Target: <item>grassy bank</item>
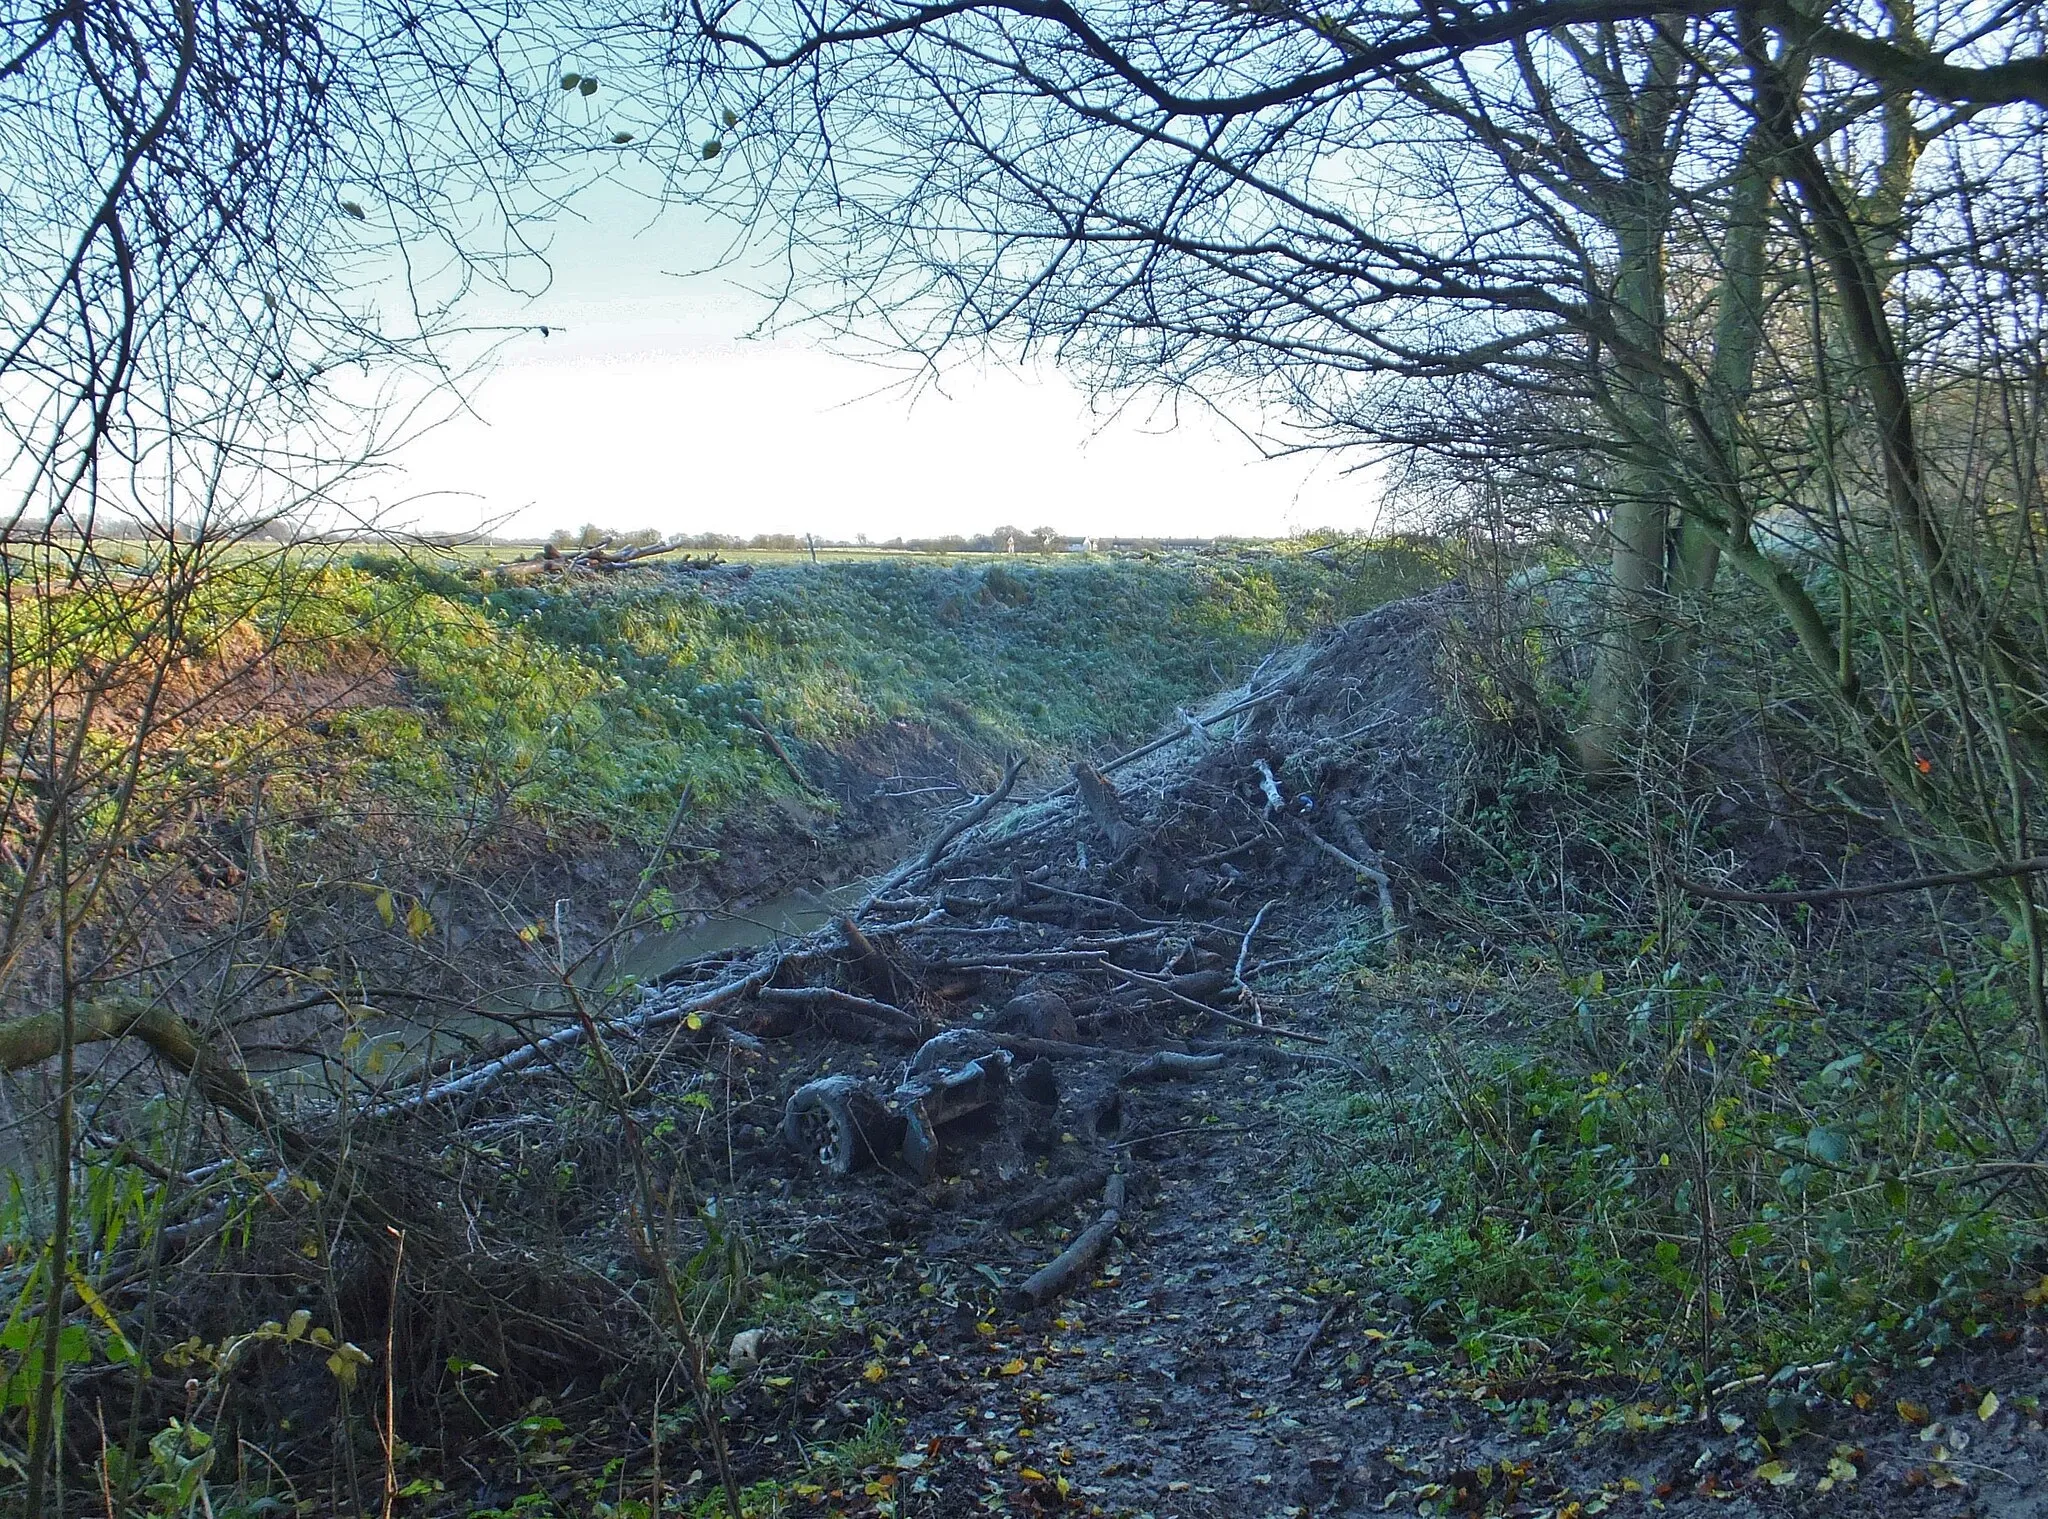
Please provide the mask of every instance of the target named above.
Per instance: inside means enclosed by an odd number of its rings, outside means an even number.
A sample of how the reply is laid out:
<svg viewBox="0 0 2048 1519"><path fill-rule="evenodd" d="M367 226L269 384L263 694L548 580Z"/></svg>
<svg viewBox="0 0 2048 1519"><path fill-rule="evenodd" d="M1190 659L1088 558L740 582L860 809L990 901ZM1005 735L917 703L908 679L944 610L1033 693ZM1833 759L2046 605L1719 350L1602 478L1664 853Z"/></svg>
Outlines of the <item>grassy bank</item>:
<svg viewBox="0 0 2048 1519"><path fill-rule="evenodd" d="M308 670L390 671L400 684L335 716L345 751L382 790L453 813L488 805L558 829L598 829L643 842L659 831L685 787L707 811L727 810L792 783L761 728L802 744L837 749L895 720L937 726L989 753L1090 751L1144 732L1180 704L1230 681L1265 650L1437 578L1439 563L1422 547L1379 546L1323 555L1251 553L1220 560L947 563L887 561L745 566L739 574L644 573L599 583L511 584L452 565L369 555L305 570L288 598L291 656Z"/></svg>

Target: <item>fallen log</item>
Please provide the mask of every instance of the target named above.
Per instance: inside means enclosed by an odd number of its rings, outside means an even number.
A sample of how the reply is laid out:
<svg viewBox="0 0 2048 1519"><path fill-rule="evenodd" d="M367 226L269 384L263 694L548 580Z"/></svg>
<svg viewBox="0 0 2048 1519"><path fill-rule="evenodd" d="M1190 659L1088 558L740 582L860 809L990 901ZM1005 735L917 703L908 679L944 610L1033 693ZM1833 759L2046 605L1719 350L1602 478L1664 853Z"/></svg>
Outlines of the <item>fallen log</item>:
<svg viewBox="0 0 2048 1519"><path fill-rule="evenodd" d="M1161 1050L1147 1057L1118 1078L1123 1083L1146 1082L1173 1079L1189 1079L1221 1069L1230 1062L1231 1056L1224 1052L1197 1055Z"/></svg>
<svg viewBox="0 0 2048 1519"><path fill-rule="evenodd" d="M1019 1312L1039 1308L1065 1294L1094 1267L1120 1227L1126 1192L1124 1172L1112 1172L1104 1189L1104 1211L1096 1221L1075 1238L1061 1254L1011 1292L1010 1308Z"/></svg>
<svg viewBox="0 0 2048 1519"><path fill-rule="evenodd" d="M828 987L804 987L780 988L764 987L754 994L760 1002L835 1007L858 1013L883 1025L890 1030L923 1039L923 1024L913 1014L891 1004Z"/></svg>
<svg viewBox="0 0 2048 1519"><path fill-rule="evenodd" d="M1075 1203L1104 1185L1110 1168L1106 1162L1090 1166L1054 1182L1011 1205L1001 1216L1000 1227L1008 1231L1023 1228Z"/></svg>

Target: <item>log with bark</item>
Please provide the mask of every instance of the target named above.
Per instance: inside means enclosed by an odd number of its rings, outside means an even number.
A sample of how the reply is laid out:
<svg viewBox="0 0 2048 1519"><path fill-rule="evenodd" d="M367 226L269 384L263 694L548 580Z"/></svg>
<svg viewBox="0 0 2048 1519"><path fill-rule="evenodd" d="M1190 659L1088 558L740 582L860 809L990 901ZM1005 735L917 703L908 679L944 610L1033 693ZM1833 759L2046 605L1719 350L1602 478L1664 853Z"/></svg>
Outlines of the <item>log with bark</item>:
<svg viewBox="0 0 2048 1519"><path fill-rule="evenodd" d="M1040 1308L1068 1292L1091 1271L1120 1228L1126 1197L1125 1173L1118 1171L1110 1176L1103 1192L1104 1210L1097 1220L1073 1240L1057 1257L1015 1289L1010 1296L1011 1310L1019 1312Z"/></svg>

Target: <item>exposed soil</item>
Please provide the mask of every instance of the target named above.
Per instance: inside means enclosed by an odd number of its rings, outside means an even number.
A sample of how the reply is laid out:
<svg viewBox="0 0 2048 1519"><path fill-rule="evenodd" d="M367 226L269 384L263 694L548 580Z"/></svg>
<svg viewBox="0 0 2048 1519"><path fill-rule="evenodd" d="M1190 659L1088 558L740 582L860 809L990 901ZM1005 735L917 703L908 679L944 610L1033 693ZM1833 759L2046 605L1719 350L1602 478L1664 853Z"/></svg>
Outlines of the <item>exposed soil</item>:
<svg viewBox="0 0 2048 1519"><path fill-rule="evenodd" d="M1708 1421L1676 1421L1654 1389L1563 1382L1501 1387L1464 1373L1454 1352L1403 1360L1418 1307L1384 1291L1344 1296L1287 1239L1293 1153L1319 1138L1296 1117L1306 1084L1390 1081L1423 1017L1459 1034L1455 1011L1357 1007L1287 973L1337 940L1403 932L1400 883L1452 877L1460 864L1448 827L1471 756L1439 693L1437 643L1461 603L1453 589L1382 609L1264 667L1171 742L1022 805L984 804L982 820L888 875L851 925L682 965L606 1035L629 1089L633 1129L596 1101L574 1035L415 1090L357 1141L404 1151L404 1194L382 1198L414 1231L398 1294L421 1306L399 1315L400 1422L445 1485L422 1506L449 1514L539 1491L579 1492L571 1474L617 1457L620 1491L654 1481L703 1499L716 1481L691 1424L664 1425L665 1457L649 1440L651 1397L684 1398L659 1355L629 1158L634 1145L745 1232L760 1267L807 1276L834 1327L782 1342L763 1304L709 1319L734 1382L722 1405L741 1482L777 1478L795 1512L1073 1512L1203 1519L1391 1511L1546 1516L1643 1513L2035 1516L2048 1512L2048 1435L2015 1395L2048 1390L2048 1337L2040 1318L1840 1405L1793 1372L1774 1391L1807 1401L1800 1433L1781 1447L1759 1444L1765 1388L1731 1388ZM899 791L989 779L908 729L861 757L800 760L854 831L828 855L843 872L873 862L907 814L856 794L885 773ZM267 1292L310 1291L311 1269L284 1259L303 1222L286 1222L194 1333L224 1333ZM372 1241L340 1249L341 1307L360 1336L384 1324L394 1268ZM795 814L720 862L761 889L804 874ZM900 1422L899 1458L807 1477L805 1451L856 1435L879 1410ZM573 1456L506 1437L521 1412L544 1407L593 1429ZM318 1419L318 1377L272 1403ZM1100 1246L1057 1283L1033 1274L1089 1243ZM717 1233L686 1223L675 1249L720 1245ZM250 1411L249 1437L290 1444ZM481 1422L448 1416L460 1394ZM445 1305L463 1291L480 1321ZM915 1142L929 1116L936 1154Z"/></svg>

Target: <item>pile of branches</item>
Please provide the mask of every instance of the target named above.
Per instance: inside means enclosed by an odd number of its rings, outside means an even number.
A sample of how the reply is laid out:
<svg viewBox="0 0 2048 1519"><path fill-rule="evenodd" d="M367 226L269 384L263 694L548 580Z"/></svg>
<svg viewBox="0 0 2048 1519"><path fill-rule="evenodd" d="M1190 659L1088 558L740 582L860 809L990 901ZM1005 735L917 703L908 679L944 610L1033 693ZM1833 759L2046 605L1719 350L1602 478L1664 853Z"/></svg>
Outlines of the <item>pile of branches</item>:
<svg viewBox="0 0 2048 1519"><path fill-rule="evenodd" d="M717 1348L746 1276L724 1221L737 1207L754 1242L802 1259L872 1250L910 1230L926 1259L952 1258L1000 1282L1012 1311L1038 1311L1085 1278L1148 1197L1157 1141L1204 1092L1344 1066L1310 1005L1275 994L1295 931L1358 903L1392 949L1402 932L1404 877L1441 873L1439 830L1457 760L1438 712L1434 663L1453 592L1391 606L1262 666L1248 681L1150 743L1021 801L1019 763L856 906L808 937L690 960L626 1003L584 1006L551 1033L522 1032L457 1068L418 1071L374 1104L286 1118L201 1052L185 1062L271 1138L287 1169L268 1181L232 1164L248 1195L172 1221L120 1277L110 1307L127 1312L158 1283L184 1283L161 1310L198 1342L224 1346L288 1302L329 1303L395 1386L401 1426L512 1414L536 1397L613 1396L657 1387L676 1367L665 1283L694 1282L692 1344ZM319 1429L343 1388L268 1341L218 1382L263 1385L247 1415L279 1413L297 1430ZM191 1395L181 1376L147 1371L146 1419L178 1412ZM1042 1223L1074 1229L1057 1252L1022 1232ZM712 1191L741 1201L711 1216L695 1204ZM694 1134L675 1132L678 1111L703 1115Z"/></svg>
<svg viewBox="0 0 2048 1519"><path fill-rule="evenodd" d="M593 544L566 549L549 543L539 553L506 562L503 572L516 579L551 574L604 574L645 565L652 560L679 553L686 545L678 541L612 548L609 536ZM669 567L689 571L712 570L724 562L718 554L686 555L680 560L671 560Z"/></svg>

